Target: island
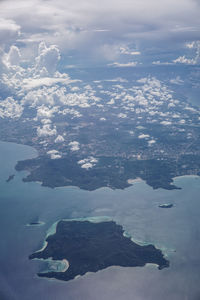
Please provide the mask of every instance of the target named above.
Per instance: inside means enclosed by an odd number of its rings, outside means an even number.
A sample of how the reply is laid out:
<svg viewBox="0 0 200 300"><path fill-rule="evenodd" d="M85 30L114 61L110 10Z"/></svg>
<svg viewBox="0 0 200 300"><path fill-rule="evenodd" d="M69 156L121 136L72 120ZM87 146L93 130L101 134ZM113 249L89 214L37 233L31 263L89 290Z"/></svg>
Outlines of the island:
<svg viewBox="0 0 200 300"><path fill-rule="evenodd" d="M34 222L30 222L30 223L26 225L29 226L41 226L45 224L44 222L38 221L32 221Z"/></svg>
<svg viewBox="0 0 200 300"><path fill-rule="evenodd" d="M11 175L10 175L6 181L7 183L14 179L15 175L13 174Z"/></svg>
<svg viewBox="0 0 200 300"><path fill-rule="evenodd" d="M159 205L159 208L172 208L173 206L173 204L163 204Z"/></svg>
<svg viewBox="0 0 200 300"><path fill-rule="evenodd" d="M148 263L156 264L160 270L169 266L169 261L165 259L161 251L152 245L141 246L132 241L130 237L125 236L122 226L117 224L113 221L105 221L98 223L88 221L62 220L57 223L56 231L55 234L49 235L46 239L46 247L30 255L28 259L43 259L47 260L50 258L53 260L59 261L68 260L68 267L66 271L56 272L41 272L37 274L40 277L54 278L66 281L74 279L78 276L82 276L88 272L95 272L112 266L131 267L141 267Z"/></svg>

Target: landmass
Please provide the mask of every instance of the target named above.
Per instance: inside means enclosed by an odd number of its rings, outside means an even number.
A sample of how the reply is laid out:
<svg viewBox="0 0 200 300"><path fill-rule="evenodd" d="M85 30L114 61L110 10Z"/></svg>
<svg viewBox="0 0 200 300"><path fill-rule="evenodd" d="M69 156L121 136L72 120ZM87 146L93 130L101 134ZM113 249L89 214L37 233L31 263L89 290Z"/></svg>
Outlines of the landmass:
<svg viewBox="0 0 200 300"><path fill-rule="evenodd" d="M43 156L33 159L18 162L16 166L16 170L19 171L25 170L31 172L27 177L22 180L25 182L38 181L42 182L42 185L53 188L64 186L76 186L86 190L94 190L103 187L109 187L115 189L123 189L132 185L128 182L129 178L135 179L139 177L145 181L149 185L155 189L161 188L169 190L181 188L173 184L173 178L185 174L190 174L194 173L199 175L200 173L196 171L200 168L200 156L196 157L191 155L186 156L182 156L177 160L169 159L157 160L153 159L147 160L139 160L122 158L104 157L98 157L98 165L88 169L81 168L81 166L76 162L80 160L74 155L69 155L69 157L53 160ZM181 168L184 161L185 168Z"/></svg>
<svg viewBox="0 0 200 300"><path fill-rule="evenodd" d="M38 157L18 162L15 170L30 172L23 180L41 182L43 186L51 187L74 186L87 190L94 190L101 187L106 187L122 189L130 186L129 179L141 178L154 189L162 188L170 190L179 188L173 182L174 177L186 175L200 175L200 109L188 103L184 97L171 90L168 85L154 77L142 78L134 78L132 73L130 81L124 82L111 81L107 84L102 80L100 89L99 83L91 82L89 87L84 81L71 83L67 88L70 92L65 91L61 99L54 103L51 89L48 99L53 99L45 104L38 104L38 95L33 103L26 102L29 92L24 96L24 100L18 103L21 113L12 116L0 115L0 140L14 142L32 146L38 151ZM61 84L57 86L58 91L64 91L65 87Z"/></svg>
<svg viewBox="0 0 200 300"><path fill-rule="evenodd" d="M171 204L162 204L158 206L161 208L171 208L175 205Z"/></svg>
<svg viewBox="0 0 200 300"><path fill-rule="evenodd" d="M7 183L14 179L15 175L16 174L11 174L13 175L10 175L6 181Z"/></svg>
<svg viewBox="0 0 200 300"><path fill-rule="evenodd" d="M145 266L145 264L150 263L158 265L158 269L162 269L169 266L169 262L164 257L161 251L152 245L141 246L133 242L130 237L125 237L123 227L112 221L106 221L98 223L94 223L89 221L59 221L57 225L55 234L48 236L46 240L47 244L46 248L41 251L36 252L29 256L30 259L50 259L58 261L68 260L68 269L64 272L54 272L38 273L38 277L43 277L54 278L66 281L74 279L78 276L82 276L88 272L95 272L113 266L130 267Z"/></svg>

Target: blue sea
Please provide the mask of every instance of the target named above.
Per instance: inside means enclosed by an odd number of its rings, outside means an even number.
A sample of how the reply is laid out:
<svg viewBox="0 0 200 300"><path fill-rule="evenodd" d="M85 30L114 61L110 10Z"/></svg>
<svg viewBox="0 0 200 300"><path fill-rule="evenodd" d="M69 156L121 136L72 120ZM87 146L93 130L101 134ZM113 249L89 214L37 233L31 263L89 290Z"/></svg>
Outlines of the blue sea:
<svg viewBox="0 0 200 300"><path fill-rule="evenodd" d="M104 188L91 192L81 190L76 187L66 187L53 189L41 187L40 183L23 183L22 178L26 176L26 172L16 172L14 168L17 161L37 156L37 152L31 147L8 143L0 142L0 209L0 300L108 300L112 299L119 300L200 300L200 256L200 178L194 176L178 177L174 182L183 189L169 191L161 189L154 190L143 182L137 182L125 190L112 190L108 188ZM95 273L89 273L72 281L64 282L37 277L37 272L42 271L48 266L45 262L27 259L29 255L42 247L48 229L59 219L102 217L107 216L122 225L127 233L132 236L135 241L141 244L151 243L162 250L165 255L170 261L170 267L159 271L156 266L150 265L140 268L125 268L114 266ZM159 208L159 204L173 203L174 207L167 209ZM26 226L31 222L45 222L40 226ZM5 181L12 174L16 175L10 183Z"/></svg>

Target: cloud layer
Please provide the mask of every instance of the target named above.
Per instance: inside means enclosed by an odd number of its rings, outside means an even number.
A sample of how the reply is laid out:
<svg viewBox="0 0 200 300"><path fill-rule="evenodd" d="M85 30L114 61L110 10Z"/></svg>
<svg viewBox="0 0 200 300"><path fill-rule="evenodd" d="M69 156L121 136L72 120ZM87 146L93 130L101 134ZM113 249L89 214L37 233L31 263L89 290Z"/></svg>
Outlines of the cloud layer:
<svg viewBox="0 0 200 300"><path fill-rule="evenodd" d="M85 54L89 52L100 59L99 54L109 59L115 60L121 53L126 56L140 54L138 47L149 44L156 43L158 47L162 46L160 42L181 42L197 40L199 37L200 13L199 2L194 0L167 0L162 1L158 0L124 0L110 1L103 0L100 2L96 0L74 1L69 0L65 1L57 0L33 0L27 1L23 0L15 1L11 0L1 1L0 8L0 37L3 45L5 46L15 39L16 41L25 43L27 56L34 43L38 43L44 40L49 44L54 44L58 45L62 52L71 50L81 52ZM58 59L59 55L56 49L52 49L48 59ZM128 48L130 44L136 45L134 49ZM37 63L45 63L43 60Z"/></svg>

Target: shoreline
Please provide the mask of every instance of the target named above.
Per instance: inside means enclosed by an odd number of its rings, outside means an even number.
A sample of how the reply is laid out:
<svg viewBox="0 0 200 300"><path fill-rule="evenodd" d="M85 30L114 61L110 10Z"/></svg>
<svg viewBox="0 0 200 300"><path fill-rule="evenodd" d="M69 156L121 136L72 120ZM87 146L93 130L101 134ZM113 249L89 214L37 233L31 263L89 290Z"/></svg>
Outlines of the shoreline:
<svg viewBox="0 0 200 300"><path fill-rule="evenodd" d="M129 184L132 184L144 181L139 177L138 177L134 179L131 179L131 178L127 180L128 185Z"/></svg>
<svg viewBox="0 0 200 300"><path fill-rule="evenodd" d="M194 175L190 174L192 175L184 175L176 176L172 178L174 180L172 181L182 178L200 178L200 176L198 175Z"/></svg>
<svg viewBox="0 0 200 300"><path fill-rule="evenodd" d="M69 261L67 259L63 259L62 262L65 264L65 268L62 268L64 269L60 272L66 272L68 270L69 266Z"/></svg>

